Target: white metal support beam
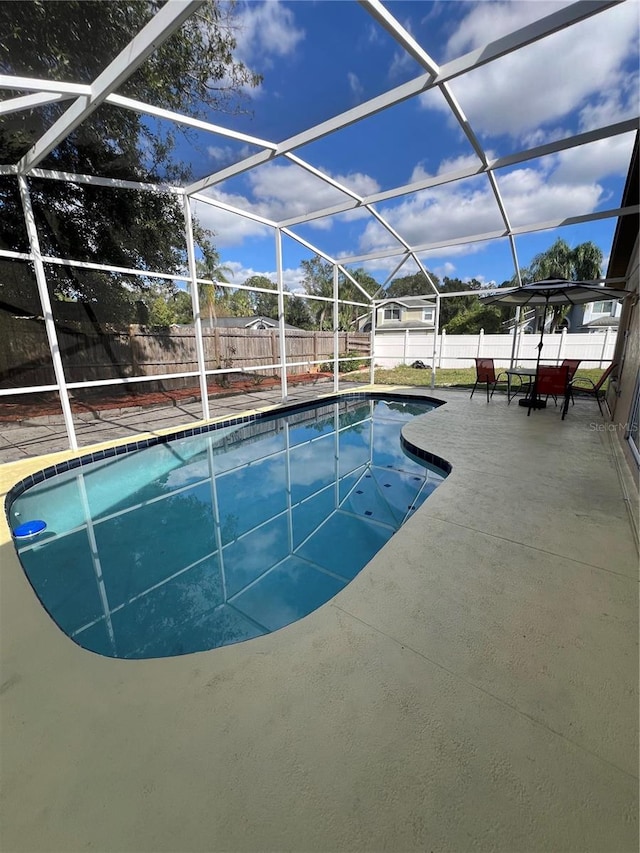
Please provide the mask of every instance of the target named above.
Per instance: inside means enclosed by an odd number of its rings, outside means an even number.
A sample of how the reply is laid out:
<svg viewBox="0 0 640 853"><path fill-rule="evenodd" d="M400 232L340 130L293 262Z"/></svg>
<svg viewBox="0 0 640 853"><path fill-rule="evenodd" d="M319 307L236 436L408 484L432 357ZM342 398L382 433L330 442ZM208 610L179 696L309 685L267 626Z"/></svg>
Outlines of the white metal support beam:
<svg viewBox="0 0 640 853"><path fill-rule="evenodd" d="M69 83L47 79L33 78L20 76L0 74L0 89L5 90L44 92L63 94L74 97L91 94L91 86L88 84Z"/></svg>
<svg viewBox="0 0 640 853"><path fill-rule="evenodd" d="M359 0L360 3L369 13L402 47L412 57L430 73L434 76L439 72L438 66L407 30L400 26L398 22L378 0Z"/></svg>
<svg viewBox="0 0 640 853"><path fill-rule="evenodd" d="M602 219L635 214L640 211L640 206L634 205L624 208L615 208L582 215L512 227L512 235L533 233L544 230L550 230L561 227ZM412 253L422 253L432 250L508 237L506 230L503 229L476 235L470 235L445 241L419 245L412 247ZM363 255L341 257L341 263L346 264L362 263L371 260L378 260L398 256L402 253L397 250L384 250Z"/></svg>
<svg viewBox="0 0 640 853"><path fill-rule="evenodd" d="M278 313L279 329L279 344L281 376L281 396L283 401L287 399L288 394L287 379L287 368L285 326L284 301L284 280L282 246L282 234L280 229L276 228L275 233L276 266L277 284Z"/></svg>
<svg viewBox="0 0 640 853"><path fill-rule="evenodd" d="M436 365L437 347L439 328L440 304L440 294L428 271L419 258L412 254L413 259L426 278L435 294L436 302L434 324L434 335L432 353L432 362L431 389L435 389L436 371Z"/></svg>
<svg viewBox="0 0 640 853"><path fill-rule="evenodd" d="M18 176L18 181L24 216L42 309L45 322L45 326L63 413L70 448L75 451L78 446L68 392L51 305L40 247L37 229L33 212L30 195L26 179L22 176Z"/></svg>
<svg viewBox="0 0 640 853"><path fill-rule="evenodd" d="M196 262L192 218L189 197L183 196L183 203L190 287L195 330L195 338L201 399L204 420L209 420L210 416L206 372L206 364L203 344L201 315L200 311Z"/></svg>
<svg viewBox="0 0 640 853"><path fill-rule="evenodd" d="M334 263L333 270L333 343L334 348L333 369L333 389L336 394L339 390L339 332L338 328L339 324L339 312L338 308L339 288L339 274L338 265Z"/></svg>
<svg viewBox="0 0 640 853"><path fill-rule="evenodd" d="M0 102L0 115L7 115L12 113L30 110L47 104L69 99L74 96L57 93L49 93L42 92L9 99Z"/></svg>
<svg viewBox="0 0 640 853"><path fill-rule="evenodd" d="M169 0L94 81L90 88L90 94L80 96L44 134L21 159L18 165L21 173L29 172L80 124L116 89L141 65L148 56L170 36L203 4L204 0Z"/></svg>
<svg viewBox="0 0 640 853"><path fill-rule="evenodd" d="M621 3L626 0L580 0L557 11L522 28L442 65L434 82L436 84L452 79L472 69L477 68L555 33Z"/></svg>
<svg viewBox="0 0 640 853"><path fill-rule="evenodd" d="M179 113L161 108L113 93L106 97L106 102L115 106L121 107L140 114L151 116L211 133L273 151L277 150L277 144L255 137Z"/></svg>
<svg viewBox="0 0 640 853"><path fill-rule="evenodd" d="M376 321L376 317L377 307L374 301L371 305L371 319L370 342L370 356L369 377L371 386L375 384L375 343Z"/></svg>

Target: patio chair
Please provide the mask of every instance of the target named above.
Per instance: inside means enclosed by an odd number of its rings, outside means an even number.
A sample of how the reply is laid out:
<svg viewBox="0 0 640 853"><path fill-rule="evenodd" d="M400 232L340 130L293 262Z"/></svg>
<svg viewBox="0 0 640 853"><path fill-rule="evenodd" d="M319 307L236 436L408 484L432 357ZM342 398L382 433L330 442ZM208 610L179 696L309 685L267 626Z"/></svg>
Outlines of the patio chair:
<svg viewBox="0 0 640 853"><path fill-rule="evenodd" d="M564 359L561 365L563 367L569 367L569 394L572 404L574 404L573 394L571 387L571 382L581 362L581 359Z"/></svg>
<svg viewBox="0 0 640 853"><path fill-rule="evenodd" d="M500 372L496 375L494 360L490 358L475 358L476 366L476 380L471 393L472 398L478 384L482 384L486 383L487 389L487 403L492 397L498 382L501 376L508 378L505 372ZM492 385L491 394L489 389Z"/></svg>
<svg viewBox="0 0 640 853"><path fill-rule="evenodd" d="M545 366L543 365L538 367L536 378L536 394L538 399L544 397L546 401L551 395L557 407L557 398L563 396L562 417L562 421L565 418L568 407L570 392L569 367L565 366Z"/></svg>
<svg viewBox="0 0 640 853"><path fill-rule="evenodd" d="M565 367L569 368L569 381L572 380L578 368L581 361L580 359L564 359L560 367Z"/></svg>
<svg viewBox="0 0 640 853"><path fill-rule="evenodd" d="M607 382L617 367L617 363L613 362L604 372L600 378L595 383L590 379L586 377L578 377L572 380L570 389L595 397L598 404L601 415L604 415L601 402L605 397L605 392L604 387ZM579 383L588 383L587 387L582 387Z"/></svg>

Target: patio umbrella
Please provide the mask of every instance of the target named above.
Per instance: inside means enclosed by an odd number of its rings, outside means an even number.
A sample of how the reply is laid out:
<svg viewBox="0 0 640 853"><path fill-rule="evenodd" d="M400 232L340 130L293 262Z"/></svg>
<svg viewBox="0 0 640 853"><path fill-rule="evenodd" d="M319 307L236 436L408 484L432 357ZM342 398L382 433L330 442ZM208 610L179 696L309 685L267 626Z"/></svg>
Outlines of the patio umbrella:
<svg viewBox="0 0 640 853"><path fill-rule="evenodd" d="M506 289L479 298L486 304L498 303L517 306L544 306L536 366L536 375L539 366L543 344L544 330L548 307L556 305L577 305L596 301L622 299L629 295L631 291L617 288L607 287L587 282L558 279L550 279L529 283L520 287ZM534 380L533 392L527 405L531 408L543 408L543 403L537 397L537 388Z"/></svg>

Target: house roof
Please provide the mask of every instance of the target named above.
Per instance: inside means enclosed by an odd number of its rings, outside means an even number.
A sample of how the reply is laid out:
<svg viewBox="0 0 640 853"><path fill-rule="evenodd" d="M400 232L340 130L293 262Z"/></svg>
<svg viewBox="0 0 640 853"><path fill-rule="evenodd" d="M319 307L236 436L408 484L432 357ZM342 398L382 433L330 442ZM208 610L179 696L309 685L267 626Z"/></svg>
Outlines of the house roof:
<svg viewBox="0 0 640 853"><path fill-rule="evenodd" d="M392 304L396 304L406 308L433 307L435 304L435 296L433 299L423 296L405 296L407 297L392 298L386 299L378 303L378 307L386 307Z"/></svg>
<svg viewBox="0 0 640 853"><path fill-rule="evenodd" d="M639 233L640 225L640 214L636 212L618 218L612 246L607 274L607 278L620 278L626 276L629 260ZM638 159L639 141L639 134L636 133L634 145L629 169L621 203L623 207L637 207L640 195L640 179Z"/></svg>
<svg viewBox="0 0 640 853"><path fill-rule="evenodd" d="M615 327L616 329L619 325L620 319L619 317L603 316L592 320L589 322L582 325L581 328Z"/></svg>
<svg viewBox="0 0 640 853"><path fill-rule="evenodd" d="M435 324L422 321L403 321L401 322L395 321L393 322L383 323L376 326L376 332L391 332L410 329L418 329L422 328L430 330L433 330Z"/></svg>
<svg viewBox="0 0 640 853"><path fill-rule="evenodd" d="M204 328L211 328L215 327L224 328L278 328L278 320L272 318L260 316L252 316L248 317L219 317L212 322L208 319L203 319L202 324ZM285 329L298 330L298 327L285 323Z"/></svg>

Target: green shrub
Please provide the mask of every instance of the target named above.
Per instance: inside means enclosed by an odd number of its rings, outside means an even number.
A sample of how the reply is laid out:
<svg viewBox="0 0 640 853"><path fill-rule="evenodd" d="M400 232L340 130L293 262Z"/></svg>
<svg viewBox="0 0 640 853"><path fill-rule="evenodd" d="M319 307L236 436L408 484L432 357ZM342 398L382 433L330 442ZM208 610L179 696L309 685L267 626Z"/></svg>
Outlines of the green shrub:
<svg viewBox="0 0 640 853"><path fill-rule="evenodd" d="M369 360L367 359L358 358L357 353L347 353L345 354L340 354L339 358L346 358L346 360L339 362L339 369L340 373L348 373L356 371L369 364ZM321 364L319 367L320 372L333 372L333 355L330 356L331 360Z"/></svg>

